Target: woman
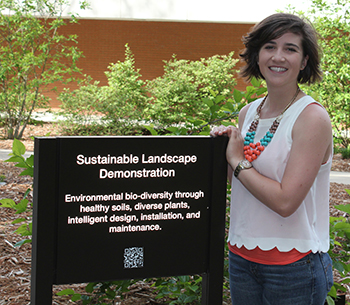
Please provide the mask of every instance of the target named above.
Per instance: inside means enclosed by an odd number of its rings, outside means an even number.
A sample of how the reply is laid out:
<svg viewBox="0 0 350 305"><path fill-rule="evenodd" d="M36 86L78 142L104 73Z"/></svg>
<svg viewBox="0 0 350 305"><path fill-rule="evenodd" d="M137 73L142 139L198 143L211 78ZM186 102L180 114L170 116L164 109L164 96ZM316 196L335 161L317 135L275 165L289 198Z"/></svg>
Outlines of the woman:
<svg viewBox="0 0 350 305"><path fill-rule="evenodd" d="M249 79L253 77L265 79L268 91L267 96L245 106L239 114L239 128L219 126L211 131L212 136L227 135L229 139L227 150L227 159L229 166L229 176L232 186L230 226L229 233L230 286L233 305L242 304L296 304L301 305L312 304L323 305L327 294L333 283L331 259L327 253L329 246L329 178L332 156L332 129L329 117L325 109L299 89L298 83L312 83L321 79L319 51L316 32L310 23L294 15L279 13L268 17L254 27L252 31L244 39L245 49L241 56L246 64L240 74Z"/></svg>

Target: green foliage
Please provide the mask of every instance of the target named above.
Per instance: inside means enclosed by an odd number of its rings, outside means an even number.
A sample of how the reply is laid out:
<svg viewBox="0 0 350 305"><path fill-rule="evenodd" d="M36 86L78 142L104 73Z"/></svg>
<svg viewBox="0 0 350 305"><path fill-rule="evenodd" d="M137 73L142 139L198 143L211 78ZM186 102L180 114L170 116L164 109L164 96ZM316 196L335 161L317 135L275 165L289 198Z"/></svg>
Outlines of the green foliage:
<svg viewBox="0 0 350 305"><path fill-rule="evenodd" d="M165 134L170 135L209 135L211 127L214 125L233 125L236 123L238 114L241 108L248 103L252 102L268 90L263 86L263 82L254 78L251 83L253 85L246 87L245 93L234 88L232 95L233 99L217 94L212 90L210 91L211 95L201 99L203 119L195 118L191 115L183 114L184 123L180 124L174 124L164 129L155 126L154 124L147 125L143 126L153 135Z"/></svg>
<svg viewBox="0 0 350 305"><path fill-rule="evenodd" d="M330 116L333 127L335 142L340 144L345 148L349 146L350 140L348 133L350 126L350 50L350 5L348 0L327 1L325 0L312 0L311 10L306 14L313 23L320 36L319 42L323 50L322 69L324 73L322 82L311 86L310 90L317 94L317 98L326 108Z"/></svg>
<svg viewBox="0 0 350 305"><path fill-rule="evenodd" d="M62 103L62 108L67 118L62 130L67 134L83 134L87 135L98 134L141 134L144 127L151 133L158 134L153 125L161 128L168 127L168 132L175 134L187 134L189 128L198 134L209 134L209 126L205 123L232 119L239 112L240 100L251 101L247 96L257 92L254 86L247 87L247 93L242 93L233 88L236 83L234 76L236 60L232 58L234 53L227 56L215 56L197 61L177 60L175 56L165 66L165 72L163 76L151 81L143 81L139 70L135 68L135 62L133 54L126 44L125 60L110 65L105 73L108 79L108 85L100 87L89 78L81 82L77 90L72 91L68 89L60 94L59 99ZM145 127L140 126L141 121L150 123ZM256 81L258 87L261 83Z"/></svg>
<svg viewBox="0 0 350 305"><path fill-rule="evenodd" d="M147 82L147 89L152 97L152 102L147 110L149 118L159 125L168 126L175 123L186 122L188 117L195 119L205 120L206 116L204 112L205 106L202 102L204 98L211 98L214 91L216 95L222 96L226 99L232 98L232 94L236 81L234 77L236 72L235 67L238 60L233 58L233 51L230 54L221 56L217 55L207 58L203 58L197 61L180 60L174 55L171 61L164 61L164 72L163 76Z"/></svg>
<svg viewBox="0 0 350 305"><path fill-rule="evenodd" d="M63 134L70 135L92 135L107 134L106 130L101 121L101 114L97 112L96 105L100 104L101 96L101 88L97 85L100 83L95 81L94 83L90 76L86 76L83 80L78 82L78 89L71 91L70 89L66 89L59 94L59 99L62 103L61 108L66 119L60 122L60 127Z"/></svg>
<svg viewBox="0 0 350 305"><path fill-rule="evenodd" d="M157 288L158 294L156 299L164 298L164 297L172 299L169 304L171 305L184 304L200 304L201 294L201 286L202 278L199 276L179 276L179 277L163 279L161 278L157 280L154 284Z"/></svg>
<svg viewBox="0 0 350 305"><path fill-rule="evenodd" d="M26 151L25 147L22 142L14 138L12 149L12 153L9 154L11 157L4 162L16 162L15 166L25 169L21 172L20 176L27 175L33 177L34 155L29 156L31 157L26 158L23 156ZM0 202L1 203L0 207L5 208L10 208L16 211L16 214L20 214L29 211L28 206L29 202L26 198L29 193L32 189L30 187L25 193L23 198L17 205L13 199L1 199ZM20 235L24 237L31 237L32 233L32 223L31 218L29 219L23 217L19 217L13 221L12 224L23 223L15 232ZM31 242L31 238L26 238L20 241L15 244L16 247Z"/></svg>
<svg viewBox="0 0 350 305"><path fill-rule="evenodd" d="M334 151L336 152L334 153L339 153L341 154L343 159L350 159L350 147L345 148L343 147L335 147Z"/></svg>
<svg viewBox="0 0 350 305"><path fill-rule="evenodd" d="M333 268L339 271L339 273L343 278L341 284L335 283L330 291L329 296L336 298L338 290L346 292L346 288L341 285L350 283L350 281L347 276L350 271L349 258L350 260L350 215L350 204L345 205L339 205L334 207L343 212L346 216L334 217L330 217L330 249L328 252L332 259L333 264ZM328 304L332 304L330 298L327 299ZM350 196L350 190L346 189L347 192Z"/></svg>
<svg viewBox="0 0 350 305"><path fill-rule="evenodd" d="M59 99L62 103L62 108L67 119L62 125L63 129L66 134L83 134L87 135L110 134L133 134L139 132L140 128L138 126L140 121L143 117L145 108L149 101L145 87L145 82L141 80L141 75L135 67L134 57L128 45L126 45L125 56L125 60L112 64L108 67L109 71L105 72L108 80L108 86L98 87L99 82L94 82L88 77L79 84L79 88L71 92L68 88L60 94Z"/></svg>
<svg viewBox="0 0 350 305"><path fill-rule="evenodd" d="M73 44L76 43L76 35L64 36L59 33L59 29L67 23L77 21L74 17L69 21L60 17L62 8L67 4L67 0L26 0L22 1L10 0L0 0L0 110L6 114L6 127L7 137L11 139L15 138L20 139L35 107L47 105L48 100L42 93L46 86L65 79L65 76L80 71L76 66L76 62L82 54Z"/></svg>
<svg viewBox="0 0 350 305"><path fill-rule="evenodd" d="M83 305L94 304L98 304L102 305L107 304L106 301L115 299L117 295L122 295L122 292L127 292L130 285L136 281L133 280L125 280L121 281L99 282L92 282L87 284L85 288L86 294L81 294L77 293L72 289L65 289L57 293L58 296L62 296L64 295L71 296L71 301L75 302L81 300Z"/></svg>
<svg viewBox="0 0 350 305"><path fill-rule="evenodd" d="M111 64L108 68L110 71L105 72L108 80L108 86L102 87L102 98L98 106L98 111L104 114L103 120L114 126L118 133L126 134L130 129L133 130L139 123L139 122L143 117L145 108L149 101L145 87L145 82L141 79L141 75L138 69L135 68L135 63L134 56L127 44L126 46L125 55L125 59L123 62L119 61L117 63Z"/></svg>

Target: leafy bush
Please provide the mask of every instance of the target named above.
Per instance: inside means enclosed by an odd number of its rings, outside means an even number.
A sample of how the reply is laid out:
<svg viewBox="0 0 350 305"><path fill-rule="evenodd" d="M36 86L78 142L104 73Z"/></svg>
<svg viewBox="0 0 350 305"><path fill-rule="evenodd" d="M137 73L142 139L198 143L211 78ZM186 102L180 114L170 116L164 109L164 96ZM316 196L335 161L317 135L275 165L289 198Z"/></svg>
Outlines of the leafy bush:
<svg viewBox="0 0 350 305"><path fill-rule="evenodd" d="M144 115L144 111L149 101L145 87L145 82L141 80L141 75L134 65L134 57L128 45L126 45L125 56L125 61L112 64L107 68L111 71L105 71L108 81L108 86L99 87L99 82L95 82L89 77L79 83L79 88L75 90L71 91L67 89L59 95L59 99L62 103L62 110L67 119L61 126L66 134L83 134L87 135L108 134L132 134L140 132L140 128L138 126Z"/></svg>
<svg viewBox="0 0 350 305"><path fill-rule="evenodd" d="M350 143L349 131L350 127L350 67L349 63L350 43L350 13L348 0L329 1L323 0L312 0L311 5L311 10L305 14L313 23L320 36L319 42L323 50L323 56L321 66L324 73L322 83L311 85L310 90L314 92L317 96L317 100L323 104L329 113L332 123L335 143L339 144L346 148Z"/></svg>
<svg viewBox="0 0 350 305"><path fill-rule="evenodd" d="M108 68L110 71L105 72L108 80L108 86L101 87L102 95L101 100L97 108L100 113L104 114L103 120L114 127L119 134L125 134L129 132L139 125L144 116L144 111L149 101L145 87L145 83L142 79L138 69L135 68L135 63L134 56L128 45L126 45L125 56L125 62L118 61L117 63L111 64Z"/></svg>
<svg viewBox="0 0 350 305"><path fill-rule="evenodd" d="M230 54L221 56L217 55L207 58L203 58L197 61L184 60L178 60L175 54L170 61L165 61L163 76L147 82L147 89L152 97L152 102L147 110L149 118L158 124L168 126L175 123L186 122L188 117L192 117L192 119L206 119L205 106L202 102L202 99L211 97L212 92L225 98L232 98L234 88L236 81L234 76L236 72L235 67L238 60L233 58L233 51Z"/></svg>
<svg viewBox="0 0 350 305"><path fill-rule="evenodd" d="M79 71L75 63L82 54L74 44L77 40L75 35L64 36L59 34L58 30L68 22L77 22L73 14L70 21L60 17L62 8L66 4L66 0L58 0L53 3L46 1L23 1L9 0L0 2L0 78L1 82L0 99L0 110L6 114L6 136L11 139L15 138L20 139L35 107L47 105L48 99L41 93L47 86L58 81L64 81L65 76ZM82 9L87 4L82 3ZM13 14L8 14L9 10Z"/></svg>
<svg viewBox="0 0 350 305"><path fill-rule="evenodd" d="M336 298L338 290L342 291L346 293L346 288L341 285L350 283L350 280L347 275L350 271L349 259L350 259L350 204L345 205L339 205L334 207L341 211L345 212L344 216L336 217L330 217L330 249L328 252L332 259L334 269L338 270L339 274L344 278L342 279L341 284L336 283L335 282L329 294L330 297ZM332 300L328 297L327 300L328 304L332 304ZM347 192L350 196L350 190L346 189Z"/></svg>
<svg viewBox="0 0 350 305"><path fill-rule="evenodd" d="M193 118L193 116L184 114L184 123L180 124L174 124L168 127L162 128L153 124L143 126L153 135L165 134L172 135L209 135L211 127L214 125L218 125L222 124L227 126L236 124L239 111L242 107L258 98L261 94L265 93L267 89L263 86L263 82L254 78L251 81L252 86L247 86L245 92L242 92L236 89L233 90L233 99L217 94L211 90L211 95L207 97L202 98L201 101L203 112L203 119Z"/></svg>
<svg viewBox="0 0 350 305"><path fill-rule="evenodd" d="M100 128L99 114L96 109L96 105L99 103L100 97L100 87L98 86L99 82L92 82L91 77L86 77L85 79L78 83L78 89L72 91L69 89L64 89L64 91L60 93L59 98L62 103L61 108L66 119L60 122L60 126L63 133L67 135L84 135L88 129L90 135L97 135Z"/></svg>
<svg viewBox="0 0 350 305"><path fill-rule="evenodd" d="M153 286L157 287L158 294L156 299L159 299L165 297L172 299L174 299L168 304L172 305L183 304L200 304L201 294L201 286L202 278L199 276L181 276L174 278L169 278L165 279L161 278L156 281Z"/></svg>

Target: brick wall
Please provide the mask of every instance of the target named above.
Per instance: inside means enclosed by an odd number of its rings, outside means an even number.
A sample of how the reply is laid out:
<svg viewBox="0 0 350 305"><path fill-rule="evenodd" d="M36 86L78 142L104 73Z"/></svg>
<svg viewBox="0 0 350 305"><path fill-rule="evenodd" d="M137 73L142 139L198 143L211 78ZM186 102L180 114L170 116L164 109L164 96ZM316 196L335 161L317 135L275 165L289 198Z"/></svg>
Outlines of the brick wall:
<svg viewBox="0 0 350 305"><path fill-rule="evenodd" d="M135 57L135 66L139 69L144 79L152 79L163 74L163 60L170 60L173 54L177 54L177 59L197 60L204 57L209 57L217 54L224 55L234 50L236 58L243 47L242 38L251 28L254 24L212 23L188 22L131 21L121 20L91 20L83 19L77 24L72 24L64 27L60 30L62 34L78 34L78 47L83 52L85 57L79 60L78 66L83 69L83 73L90 75L102 85L106 85L107 81L104 72L109 64L124 60L125 44L128 43ZM48 93L52 100L51 105L56 108L59 104L54 93ZM243 81L239 79L239 88L243 89L245 85ZM58 92L62 91L63 85L57 84Z"/></svg>

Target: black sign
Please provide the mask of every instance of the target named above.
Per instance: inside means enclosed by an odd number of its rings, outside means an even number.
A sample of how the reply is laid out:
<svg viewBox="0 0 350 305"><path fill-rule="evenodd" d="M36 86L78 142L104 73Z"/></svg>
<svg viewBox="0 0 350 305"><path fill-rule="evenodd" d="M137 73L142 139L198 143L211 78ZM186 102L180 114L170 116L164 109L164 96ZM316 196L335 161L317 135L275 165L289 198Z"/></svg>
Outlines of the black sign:
<svg viewBox="0 0 350 305"><path fill-rule="evenodd" d="M36 139L35 154L33 241L33 249L34 269L45 269L51 284L59 284L192 274L204 274L209 273L214 234L223 242L226 180L225 139L204 137L61 137ZM52 244L53 255L47 264L49 271L39 259L39 253L46 251L48 244L40 244L40 234L53 239ZM221 214L218 234L212 233L218 229L213 227L213 216L218 208ZM45 224L47 232L40 232L40 227ZM40 283L32 281L33 290ZM41 219L40 213L45 213L46 220ZM38 270L34 270L34 279L38 277Z"/></svg>

